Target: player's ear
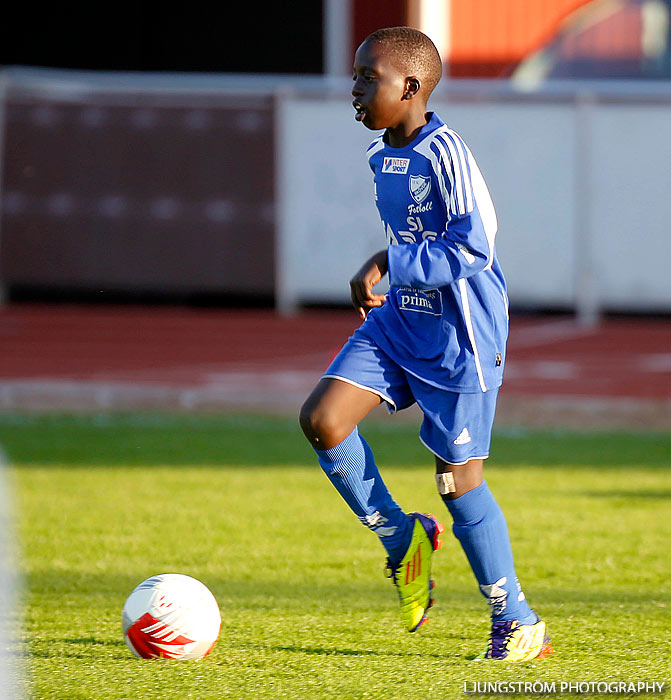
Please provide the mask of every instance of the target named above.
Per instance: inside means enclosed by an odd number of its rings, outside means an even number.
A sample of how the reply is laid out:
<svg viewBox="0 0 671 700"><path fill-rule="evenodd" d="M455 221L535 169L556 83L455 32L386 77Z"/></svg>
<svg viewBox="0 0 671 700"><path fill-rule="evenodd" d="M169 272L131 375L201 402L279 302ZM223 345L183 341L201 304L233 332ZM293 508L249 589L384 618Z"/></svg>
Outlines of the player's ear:
<svg viewBox="0 0 671 700"><path fill-rule="evenodd" d="M421 83L419 79L415 76L410 76L406 78L405 85L405 89L402 100L408 100L414 98L419 92L421 87Z"/></svg>

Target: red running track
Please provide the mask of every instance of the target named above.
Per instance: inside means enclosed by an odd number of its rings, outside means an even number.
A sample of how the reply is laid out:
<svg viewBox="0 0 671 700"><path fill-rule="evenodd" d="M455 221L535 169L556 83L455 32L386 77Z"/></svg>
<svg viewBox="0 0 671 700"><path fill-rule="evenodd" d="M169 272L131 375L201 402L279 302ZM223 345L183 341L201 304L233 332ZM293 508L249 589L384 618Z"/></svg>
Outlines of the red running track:
<svg viewBox="0 0 671 700"><path fill-rule="evenodd" d="M240 407L295 410L327 364L359 322L354 311L310 311L285 319L268 310L250 311L155 307L127 307L17 304L0 309L0 406L6 410L34 409L145 408L233 409ZM607 320L596 328L583 328L570 319L512 318L502 401L536 407L539 401L556 406L625 406L628 416L636 406L671 424L671 323L666 320Z"/></svg>

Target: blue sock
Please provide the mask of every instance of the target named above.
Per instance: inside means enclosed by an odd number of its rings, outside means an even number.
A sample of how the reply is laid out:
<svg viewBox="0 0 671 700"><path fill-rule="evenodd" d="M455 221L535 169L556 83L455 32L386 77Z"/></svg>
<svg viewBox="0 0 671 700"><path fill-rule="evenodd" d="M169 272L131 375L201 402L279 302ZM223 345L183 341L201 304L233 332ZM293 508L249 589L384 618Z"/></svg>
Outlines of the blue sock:
<svg viewBox="0 0 671 700"><path fill-rule="evenodd" d="M408 518L392 497L383 481L377 466L371 449L355 428L349 436L339 444L326 450L315 450L322 468L340 494L363 524L376 533L394 564L403 557L409 545L412 534Z"/></svg>
<svg viewBox="0 0 671 700"><path fill-rule="evenodd" d="M463 548L482 592L491 606L492 620L519 620L521 624L533 624L539 619L529 606L521 589L515 572L512 552L505 518L503 513L488 487L484 481L480 486L453 500L444 500L454 520L453 531Z"/></svg>

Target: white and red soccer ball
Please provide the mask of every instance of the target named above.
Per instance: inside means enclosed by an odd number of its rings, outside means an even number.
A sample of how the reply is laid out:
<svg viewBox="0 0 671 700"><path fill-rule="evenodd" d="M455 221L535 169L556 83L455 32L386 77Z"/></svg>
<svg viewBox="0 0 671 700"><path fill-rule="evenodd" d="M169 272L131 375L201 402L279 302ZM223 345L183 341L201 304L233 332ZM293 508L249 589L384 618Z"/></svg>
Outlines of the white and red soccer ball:
<svg viewBox="0 0 671 700"><path fill-rule="evenodd" d="M123 632L127 646L135 656L142 658L200 659L209 653L216 643L221 627L221 618L218 604L209 589L197 579L181 574L162 574L146 579L133 590L125 602L122 615Z"/></svg>

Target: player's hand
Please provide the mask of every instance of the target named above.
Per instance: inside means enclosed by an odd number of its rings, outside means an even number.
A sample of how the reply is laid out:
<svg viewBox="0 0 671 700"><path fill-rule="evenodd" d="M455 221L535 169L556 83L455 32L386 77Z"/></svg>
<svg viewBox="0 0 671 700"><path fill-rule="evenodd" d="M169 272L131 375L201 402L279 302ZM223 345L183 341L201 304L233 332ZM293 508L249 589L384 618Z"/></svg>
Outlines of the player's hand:
<svg viewBox="0 0 671 700"><path fill-rule="evenodd" d="M360 269L350 281L351 297L353 305L364 321L370 308L382 306L385 301L385 295L374 293L373 288L388 271L387 253L386 248L372 256Z"/></svg>

